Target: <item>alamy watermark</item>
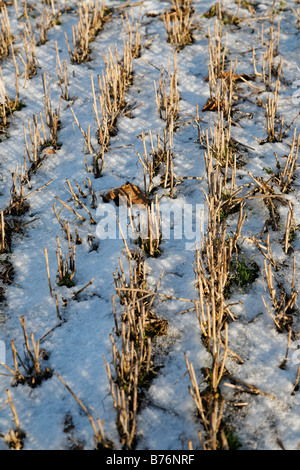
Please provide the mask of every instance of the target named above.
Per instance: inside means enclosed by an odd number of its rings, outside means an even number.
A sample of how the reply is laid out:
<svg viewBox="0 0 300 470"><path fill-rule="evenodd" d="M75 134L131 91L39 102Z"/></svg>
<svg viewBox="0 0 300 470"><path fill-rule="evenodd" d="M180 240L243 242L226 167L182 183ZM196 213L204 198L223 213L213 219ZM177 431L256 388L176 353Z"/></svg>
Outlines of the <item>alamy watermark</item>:
<svg viewBox="0 0 300 470"><path fill-rule="evenodd" d="M293 104L298 105L300 105L300 79L298 79L293 82L292 87L293 89L297 89L293 92L292 99Z"/></svg>
<svg viewBox="0 0 300 470"><path fill-rule="evenodd" d="M159 238L163 240L182 240L186 250L194 250L202 239L204 231L204 204L191 204L176 200L177 204L172 204L172 200L155 204L153 203L148 207L138 204L128 207L126 198L120 198L119 207L112 204L103 203L98 206L96 213L98 221L96 229L96 234L98 238L103 240L107 239L111 240L125 238L125 240L136 240L139 238L146 239L151 236L153 238Z"/></svg>
<svg viewBox="0 0 300 470"><path fill-rule="evenodd" d="M6 351L5 342L1 340L0 341L0 363L1 363L5 364L6 362Z"/></svg>
<svg viewBox="0 0 300 470"><path fill-rule="evenodd" d="M291 356L292 363L295 365L300 363L300 340L297 340L293 342L291 347L294 351Z"/></svg>
<svg viewBox="0 0 300 470"><path fill-rule="evenodd" d="M4 83L1 77L0 79L0 104L3 105L5 104L6 100L6 96L7 96Z"/></svg>

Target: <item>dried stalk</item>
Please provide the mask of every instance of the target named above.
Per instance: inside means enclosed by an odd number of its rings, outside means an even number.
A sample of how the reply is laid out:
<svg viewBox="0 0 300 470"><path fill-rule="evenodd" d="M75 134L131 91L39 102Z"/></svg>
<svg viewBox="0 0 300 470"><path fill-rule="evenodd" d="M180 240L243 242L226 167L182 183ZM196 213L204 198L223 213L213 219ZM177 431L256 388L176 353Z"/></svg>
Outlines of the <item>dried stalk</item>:
<svg viewBox="0 0 300 470"><path fill-rule="evenodd" d="M279 160L275 152L275 156L277 161L277 167L279 170L278 174L275 175L274 180L276 183L280 185L282 193L288 193L291 184L294 179L294 171L295 173L297 159L300 146L300 132L297 137L297 130L295 127L291 147L290 153L286 156L286 161L284 166L282 169Z"/></svg>
<svg viewBox="0 0 300 470"><path fill-rule="evenodd" d="M61 89L62 95L61 95L64 100L69 101L70 97L69 96L68 90L69 82L69 76L68 71L67 62L65 59L63 62L63 66L61 63L58 50L57 41L55 41L56 53L56 68L58 79L58 83Z"/></svg>
<svg viewBox="0 0 300 470"><path fill-rule="evenodd" d="M300 29L300 8L296 8L298 9L296 10L293 8L291 8L291 9L295 15L297 19L297 28Z"/></svg>
<svg viewBox="0 0 300 470"><path fill-rule="evenodd" d="M193 17L192 0L172 0L172 10L164 12L163 19L164 23L168 36L168 42L176 46L176 50L180 50L193 42L193 37L192 33L193 27Z"/></svg>
<svg viewBox="0 0 300 470"><path fill-rule="evenodd" d="M3 77L2 70L0 67L0 133L6 133L5 128L9 125L8 118L11 115L16 111L20 110L24 106L22 102L19 98L19 72L18 68L14 54L13 53L13 58L15 69L15 98L13 99L9 97L6 91L4 82Z"/></svg>
<svg viewBox="0 0 300 470"><path fill-rule="evenodd" d="M287 215L287 219L286 224L285 233L283 242L284 246L284 251L287 255L291 249L291 241L294 234L296 230L294 215L294 210L289 200L289 205L290 209Z"/></svg>
<svg viewBox="0 0 300 470"><path fill-rule="evenodd" d="M204 390L204 392L200 392L194 369L192 363L188 361L187 357L185 354L186 363L191 383L191 387L189 389L194 401L199 416L203 425L205 433L205 438L199 430L199 439L202 446L203 450L211 450L228 449L228 443L224 431L224 424L222 423L222 419L224 410L225 400L220 398L218 393L216 391Z"/></svg>
<svg viewBox="0 0 300 470"><path fill-rule="evenodd" d="M11 340L11 347L14 366L14 370L5 364L1 363L1 365L7 369L13 377L12 387L21 384L27 384L32 388L33 388L41 384L42 380L46 380L52 376L52 373L48 367L42 368L40 361L41 358L47 358L44 350L40 348L40 339L36 343L33 332L30 334L31 344L30 343L25 324L25 317L23 316L19 319L23 330L25 347L24 356L22 360L16 348L14 340ZM21 374L20 367L24 370Z"/></svg>
<svg viewBox="0 0 300 470"><path fill-rule="evenodd" d="M173 138L173 123L171 119L171 124L165 128L163 139L157 134L157 145L155 149L151 131L149 133L151 148L149 155L146 146L146 141L144 132L142 133L143 147L144 148L143 157L137 152L139 159L143 166L145 186L145 193L149 194L157 187L161 186L165 188L170 188L170 195L172 196L178 178L174 175L173 168L173 154L172 150ZM158 182L154 182L154 178L160 175L160 179Z"/></svg>
<svg viewBox="0 0 300 470"><path fill-rule="evenodd" d="M50 273L48 257L47 249L45 246L44 251L46 263L47 273L48 282L51 295L52 297L53 295L53 291L51 283Z"/></svg>
<svg viewBox="0 0 300 470"><path fill-rule="evenodd" d="M117 426L123 449L133 449L136 444L136 420L139 407L139 400L140 390L148 384L153 376L155 370L152 359L151 337L166 333L166 321L156 317L151 308L155 296L161 280L160 278L154 291L148 295L144 296L144 290L146 283L146 265L139 255L135 260L129 258L129 282L126 278L120 258L119 267L113 275L116 286L116 291L120 299L120 304L126 306L119 325L113 300L113 306L116 329L116 333L120 343L119 348L113 335L110 336L112 345L114 373L113 378L110 366L104 357L114 405L117 412Z"/></svg>
<svg viewBox="0 0 300 470"><path fill-rule="evenodd" d="M50 85L47 91L46 76L45 72L42 77L43 81L44 95L44 101L45 99L44 107L46 122L48 127L50 131L50 139L51 145L55 148L59 147L58 138L58 132L60 128L61 122L60 124L61 101L61 97L60 99L59 108L54 110L53 112L51 100Z"/></svg>
<svg viewBox="0 0 300 470"><path fill-rule="evenodd" d="M0 227L1 236L0 241L0 254L1 254L8 251L9 247L9 241L6 230L6 225L5 221L4 214L3 210L1 210Z"/></svg>
<svg viewBox="0 0 300 470"><path fill-rule="evenodd" d="M113 444L108 438L107 440L104 430L103 423L98 416L96 422L88 409L79 398L73 391L66 383L59 374L55 374L58 378L65 387L71 394L76 401L87 416L89 420L93 430L94 434L94 439L96 446L96 450L113 449Z"/></svg>
<svg viewBox="0 0 300 470"><path fill-rule="evenodd" d="M163 78L164 74L164 69L161 70L161 75L159 80L159 84L158 88L155 82L154 83L156 100L158 111L160 118L164 120L167 126L169 126L178 119L179 115L178 104L179 106L179 94L177 84L177 51L174 54L174 73L171 72L171 66L169 66L169 71L168 75L169 83L169 94L166 89L167 88L165 79Z"/></svg>
<svg viewBox="0 0 300 470"><path fill-rule="evenodd" d="M129 214L133 238L145 254L152 257L159 256L160 252L159 246L161 242L161 225L159 203L157 196L154 201L144 209L135 214L134 208L130 205L128 210Z"/></svg>
<svg viewBox="0 0 300 470"><path fill-rule="evenodd" d="M186 356L186 363L191 383L190 392L193 398L197 411L204 429L204 437L200 431L199 436L203 449L208 450L229 449L225 431L226 427L222 419L225 401L221 396L219 387L226 371L226 361L228 353L228 317L235 319L225 301L225 291L231 279L232 260L238 249L238 243L245 218L243 211L243 204L240 205L239 217L235 234L231 237L226 236L226 226L220 218L220 210L224 203L223 194L227 184L227 171L224 178L219 171L219 164L214 171L212 164L212 154L210 150L206 156L206 168L208 180L208 194L205 193L208 210L208 226L207 233L202 242L202 247L196 251L196 262L194 268L199 299L195 303L195 307L204 345L212 356L212 365L206 372L205 380L208 384L204 390L200 391L192 363L188 361ZM229 200L234 201L235 189L235 178L233 178ZM209 149L208 137L207 139L207 148Z"/></svg>
<svg viewBox="0 0 300 470"><path fill-rule="evenodd" d="M110 17L110 10L106 8L105 1L100 5L99 0L91 0L88 2L84 2L78 6L78 11L79 19L78 24L72 28L73 51L71 48L66 34L65 32L65 37L71 62L79 64L90 60L90 42L94 40L103 27L104 23L108 21Z"/></svg>
<svg viewBox="0 0 300 470"><path fill-rule="evenodd" d="M9 18L7 10L5 3L2 2L1 6L0 15L1 13L0 26L0 59L2 59L8 56L9 55L9 51L12 46L13 40L13 36L11 32L11 30Z"/></svg>
<svg viewBox="0 0 300 470"><path fill-rule="evenodd" d="M66 253L63 257L59 237L57 237L57 247L56 254L57 258L58 272L57 281L59 286L65 286L69 288L74 285L74 278L76 270L75 265L75 243L71 244L71 237L69 227L69 223L67 223L68 247L68 257Z"/></svg>
<svg viewBox="0 0 300 470"><path fill-rule="evenodd" d="M141 47L141 37L139 29L140 25L140 21L134 21L133 15L133 11L131 9L131 15L130 20L127 12L121 15L124 30L126 33L128 37L129 41L129 46L131 50L132 57L135 59L140 57Z"/></svg>
<svg viewBox="0 0 300 470"><path fill-rule="evenodd" d="M92 224L96 224L96 223L91 213L88 208L84 205L77 195L75 194L68 178L66 179L68 187L72 196L72 197L76 203L78 203L80 207L84 209L86 211L90 218L90 223Z"/></svg>
<svg viewBox="0 0 300 470"><path fill-rule="evenodd" d="M25 75L23 88L25 88L27 80L29 80L37 74L37 69L39 66L37 61L35 45L35 39L34 34L31 28L24 24L25 31L23 37L23 45L25 54L25 58L24 60L20 52L18 55L24 66L25 70L24 76Z"/></svg>
<svg viewBox="0 0 300 470"><path fill-rule="evenodd" d="M295 288L296 262L294 256L293 263L293 277L289 295L281 284L277 279L276 281L279 288L279 292L276 292L274 285L274 276L272 270L271 264L264 258L264 273L270 298L272 302L275 313L275 317L263 298L264 305L272 318L279 332L281 332L292 327L293 319L294 307L296 303L298 295L298 292Z"/></svg>
<svg viewBox="0 0 300 470"><path fill-rule="evenodd" d="M20 424L17 412L11 396L10 390L6 388L7 397L7 401L10 405L13 416L14 417L15 427L11 429L8 433L4 435L0 434L0 435L7 443L10 449L18 450L22 450L24 445L24 439L26 435L22 430L20 426Z"/></svg>

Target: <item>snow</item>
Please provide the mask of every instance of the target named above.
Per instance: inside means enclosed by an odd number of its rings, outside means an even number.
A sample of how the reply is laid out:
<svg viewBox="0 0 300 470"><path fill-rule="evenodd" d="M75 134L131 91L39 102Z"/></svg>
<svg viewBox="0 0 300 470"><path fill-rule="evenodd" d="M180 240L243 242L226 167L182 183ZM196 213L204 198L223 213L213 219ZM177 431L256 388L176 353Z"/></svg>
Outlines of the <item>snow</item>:
<svg viewBox="0 0 300 470"><path fill-rule="evenodd" d="M43 111L44 101L42 75L45 71L54 109L59 106L60 90L56 83L55 40L58 44L61 62L67 60L70 79L69 93L74 99L70 102L62 101L60 141L62 147L47 157L31 179L32 191L53 180L50 185L29 197L30 211L22 217L28 224L23 234L13 236L12 253L1 257L10 260L14 268L14 284L5 285L5 301L0 306L0 340L6 343L6 365L13 367L10 342L14 338L18 351L22 352L24 340L19 318L24 315L28 332L33 332L36 339L48 334L40 343L50 357L43 363L53 370L53 376L34 389L26 385L11 386L12 378L0 374L0 406L6 399L6 389L10 388L22 429L26 432L23 449L40 450L65 449L80 442L86 450L93 449L93 431L86 415L55 375L60 375L93 414L103 419L106 436L120 449L116 419L103 357L109 362L112 356L110 334L115 330L111 298L115 293L113 275L120 257L126 273L128 266L123 240L97 240L95 225L90 224L88 218L81 224L69 210L63 210L62 218L70 221L71 233L77 228L83 244L76 246L76 285L70 288L57 286L56 237L60 238L64 254L69 247L52 209L55 202L57 211L61 206L55 196L67 202L70 198L66 183L67 177L74 189L76 181L81 187L89 176L100 204L103 192L129 181L143 188L143 170L136 152L143 153L142 132L163 135L164 123L159 117L155 101L154 82L158 83L161 67L168 71L169 61L173 67L174 47L169 44L163 22L147 13L160 14L171 7L168 1L146 0L132 9L135 19L141 18L142 44L152 40L148 48L142 48L142 57L134 60L134 81L125 96L133 107L133 119L125 116L118 119L118 130L105 157L103 177L96 179L86 171L85 160L91 165L90 155L86 154L84 140L69 108L73 110L84 131L90 124L92 141L96 142L96 124L92 108L91 74L98 92L97 78L105 67L103 56L116 45L122 51L121 19L116 13L91 44L92 61L78 65L70 63L64 32L71 38L71 28L76 22L76 0L67 0L75 8L74 13L61 13L61 24L49 29L47 42L36 49L40 70L23 88L24 71L20 60L20 97L27 106L11 116L7 139L0 142L0 207L7 208L10 199L11 171L22 164L25 147L23 124L28 131L27 119ZM235 289L230 299L238 321L229 323L229 348L244 359L241 365L230 355L225 365L232 375L255 386L269 395L236 395L232 389L223 384L222 389L226 402L225 417L234 428L243 449L279 449L278 438L286 449L297 449L300 441L300 393L291 394L299 363L290 352L285 371L278 367L286 354L287 333L279 333L262 300L271 305L263 281L263 257L253 245L245 241L242 247L247 257L259 264L260 276L246 291ZM195 311L177 314L191 306L183 300L160 300L155 303L155 313L168 321L168 334L157 339L154 345L154 359L160 368L146 395L137 419L137 449L187 449L188 440L192 441L195 449L200 447L197 433L201 427L189 389L190 384L184 354L192 361L200 384L203 380L201 369L210 365L211 358L201 341L201 333ZM204 177L204 180L187 179L175 188L174 199L163 197L167 190L158 189L161 202L178 209L185 204L205 204L203 189L207 187L203 150L197 141L198 133L193 119L198 104L203 129L213 126L217 114L201 111L209 95L208 76L208 26L212 32L216 18L206 19L201 16L212 6L213 2L193 0L197 28L194 33L194 42L178 53L179 126L174 135L174 173L179 176ZM256 99L266 100L268 93L251 94L246 84L240 84L238 93L243 97L236 108L248 114L248 118L237 116L240 125L232 128L232 136L249 148L244 157L246 165L238 170L239 184L254 182L249 175L266 176L265 168L276 169L275 151L279 156L288 153L294 126L283 142L260 145L256 139L266 139L265 111L255 104ZM154 289L164 269L159 292L182 298L195 299L197 295L193 266L196 251L186 249L185 241L170 238L162 240L160 257L147 259L149 287ZM290 9L296 2L287 0L287 11L277 14L274 23L275 32L279 19L281 28L279 48L286 85L281 83L279 109L288 125L299 113L299 103L292 106L293 82L299 78L300 31L296 29L296 18ZM262 23L253 19L247 10L241 9L240 14L249 18L240 28L226 26L229 59L234 60L238 54L237 73L250 73L252 44L261 45L256 34ZM282 267L278 273L288 292L292 277L292 257L284 253L281 242L288 209L282 207L280 232L269 231L273 257ZM261 233L268 213L262 201L253 199L246 204L247 217L241 233L246 239ZM9 57L1 61L5 87L10 96L14 95L14 64ZM11 408L7 405L0 410L0 433L6 433L13 426ZM49 290L44 252L45 246L48 252L51 281L58 298L62 323L57 317L55 302ZM296 225L300 219L298 178L287 196L293 204ZM13 33L23 31L13 6L7 6ZM271 8L271 0L258 4L258 16ZM71 416L74 427L71 433L64 432L66 416ZM228 217L228 232L235 230L237 214ZM299 266L299 233L292 245ZM297 308L294 322L295 340L300 339ZM76 300L71 297L94 278L93 282ZM249 404L239 410L231 405L239 399ZM235 13L236 3L225 0L224 5ZM109 7L123 5L122 1L106 0ZM256 53L257 66L260 71L262 50ZM0 438L0 450L8 449L7 444ZM14 47L22 47L22 41L18 36ZM257 78L254 84L264 90L262 82ZM91 249L88 236L93 237L95 249ZM90 208L91 196L83 202ZM300 286L297 266L296 289ZM86 213L81 208L74 208L85 217Z"/></svg>

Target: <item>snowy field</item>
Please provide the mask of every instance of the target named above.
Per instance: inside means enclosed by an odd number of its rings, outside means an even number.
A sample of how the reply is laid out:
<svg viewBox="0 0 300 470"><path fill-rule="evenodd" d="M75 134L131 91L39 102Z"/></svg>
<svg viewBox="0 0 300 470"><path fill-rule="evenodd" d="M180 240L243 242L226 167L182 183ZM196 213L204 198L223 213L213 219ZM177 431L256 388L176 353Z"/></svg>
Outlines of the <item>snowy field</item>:
<svg viewBox="0 0 300 470"><path fill-rule="evenodd" d="M170 450L213 448L248 450L297 450L300 444L300 396L298 386L300 326L297 299L299 287L299 170L298 165L300 93L300 1L225 1L222 5L207 1L106 0L101 27L78 47L76 56L73 41L81 17L85 27L102 3L57 0L40 2L15 0L1 2L0 79L0 207L2 211L0 253L0 386L0 450L21 446L24 450L89 449L96 448ZM133 236L123 240L118 229L104 238L100 219L108 209L112 219L119 209L114 200L105 203L104 195L128 182L140 188L147 200L159 200L162 211L160 236L156 242L134 243ZM214 227L226 227L226 240L234 240L232 255L222 277L212 279L204 241L212 215ZM103 102L104 83L112 63L124 69L126 44L138 51L130 57L130 72L124 75L124 102L114 103L117 117L105 142L109 111ZM176 22L177 12L188 34L182 42L167 32L167 20ZM129 381L120 382L120 363L116 348L131 357ZM151 135L156 150L158 139L165 152L155 172L149 163L155 152L151 151ZM203 414L197 408L187 362L193 366L198 391L202 395ZM118 332L134 323L141 338L126 341ZM138 263L146 261L140 284L130 277ZM220 210L208 205L212 200L224 203ZM140 326L145 319L154 325L151 331ZM197 271L197 250L205 272ZM129 309L135 315L141 306L140 319L130 318ZM88 56L85 61L80 47L85 43ZM112 103L114 94L112 85L106 98ZM144 359L138 360L142 345L146 352ZM239 218L245 216L236 239ZM207 289L200 293L200 277ZM27 339L20 321L24 317ZM196 217L192 224L188 207ZM212 314L199 321L204 311ZM186 217L183 232L180 216ZM126 284L128 291L116 288ZM126 298L130 300L126 315ZM235 201L231 207L224 202Z"/></svg>

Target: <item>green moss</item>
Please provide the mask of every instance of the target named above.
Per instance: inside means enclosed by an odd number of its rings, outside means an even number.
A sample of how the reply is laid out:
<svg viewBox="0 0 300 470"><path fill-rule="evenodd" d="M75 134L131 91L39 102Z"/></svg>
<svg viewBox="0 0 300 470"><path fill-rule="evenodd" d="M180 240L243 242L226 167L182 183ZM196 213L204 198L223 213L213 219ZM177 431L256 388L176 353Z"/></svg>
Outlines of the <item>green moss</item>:
<svg viewBox="0 0 300 470"><path fill-rule="evenodd" d="M231 294L230 284L228 281L225 286L223 290L223 295L225 300L228 300L230 298Z"/></svg>
<svg viewBox="0 0 300 470"><path fill-rule="evenodd" d="M299 227L297 226L296 226L292 228L289 235L289 242L291 243L295 240L296 236L296 233Z"/></svg>
<svg viewBox="0 0 300 470"><path fill-rule="evenodd" d="M153 253L151 253L151 250L150 239L142 239L140 236L137 241L137 242L139 246L144 252L147 256L151 256L155 257L155 258L160 256L162 252L158 245L159 245L160 241L162 240L160 239L157 245L154 249Z"/></svg>
<svg viewBox="0 0 300 470"><path fill-rule="evenodd" d="M223 293L225 299L229 299L231 294L231 290L234 285L239 286L243 291L256 280L258 276L259 268L255 262L251 262L248 264L242 255L237 255L235 260L231 260L230 267L230 271L229 278L224 288Z"/></svg>
<svg viewBox="0 0 300 470"><path fill-rule="evenodd" d="M236 26L241 22L240 18L225 11L221 9L221 15L219 11L219 4L217 4L213 6L203 15L203 17L208 19L220 14L220 16L220 17L222 24L227 25L236 25Z"/></svg>
<svg viewBox="0 0 300 470"><path fill-rule="evenodd" d="M263 170L266 171L267 174L273 174L272 169L270 168L263 167Z"/></svg>
<svg viewBox="0 0 300 470"><path fill-rule="evenodd" d="M111 14L113 10L114 9L106 7L104 10L104 17L105 17Z"/></svg>
<svg viewBox="0 0 300 470"><path fill-rule="evenodd" d="M238 154L238 149L236 144L232 141L229 141L231 142L225 144L225 146L224 153L222 154L217 150L219 149L212 149L212 154L214 158L220 162L223 167L225 167L227 160L228 160L229 165L232 166L234 165L234 155Z"/></svg>
<svg viewBox="0 0 300 470"><path fill-rule="evenodd" d="M281 0L280 3L279 7L276 9L274 9L273 14L275 15L280 13L284 11L286 11L286 7L287 5L285 1Z"/></svg>
<svg viewBox="0 0 300 470"><path fill-rule="evenodd" d="M6 117L10 116L12 114L16 111L19 111L25 107L26 107L26 103L21 100L18 100L15 104L14 100L11 100L10 103L11 104L5 105L5 113ZM0 113L0 119L4 118L4 114L1 110ZM1 128L3 124L4 123L0 123Z"/></svg>
<svg viewBox="0 0 300 470"><path fill-rule="evenodd" d="M144 373L140 375L138 382L138 386L140 389L142 388L147 390L149 387L151 382L155 375L156 375L154 371L150 369L148 372L144 372Z"/></svg>
<svg viewBox="0 0 300 470"><path fill-rule="evenodd" d="M223 191L222 194L222 199L225 204L223 204L219 211L220 222L221 221L225 220L230 214L234 214L240 210L240 203L235 203L237 204L232 203L230 200L231 195L229 191ZM228 201L228 204L225 202Z"/></svg>
<svg viewBox="0 0 300 470"><path fill-rule="evenodd" d="M75 280L74 282L73 278L71 274L66 274L63 279L59 279L58 281L58 285L61 286L65 286L69 288L73 287L75 284Z"/></svg>
<svg viewBox="0 0 300 470"><path fill-rule="evenodd" d="M18 101L14 109L14 111L19 111L27 106L26 103L21 100L18 100Z"/></svg>
<svg viewBox="0 0 300 470"><path fill-rule="evenodd" d="M233 25L238 26L241 21L241 19L240 18L235 16L228 13L223 13L221 22L222 20L223 25Z"/></svg>
<svg viewBox="0 0 300 470"><path fill-rule="evenodd" d="M256 3L249 1L245 0L241 0L243 1L240 3L241 8L246 9L248 10L250 6L251 7L255 7L256 5ZM236 4L238 4L238 1L236 1Z"/></svg>
<svg viewBox="0 0 300 470"><path fill-rule="evenodd" d="M251 284L255 281L258 276L258 272L259 268L258 267L255 263L250 263L248 266L245 261L242 257L235 262L232 262L232 266L234 270L235 274L234 276L235 282L243 288Z"/></svg>
<svg viewBox="0 0 300 470"><path fill-rule="evenodd" d="M216 5L213 6L202 16L206 18L211 18L215 16L216 16L217 10Z"/></svg>
<svg viewBox="0 0 300 470"><path fill-rule="evenodd" d="M237 450L240 446L241 448L241 444L233 428L231 427L225 427L224 432L225 432L225 436L228 444L229 450Z"/></svg>

